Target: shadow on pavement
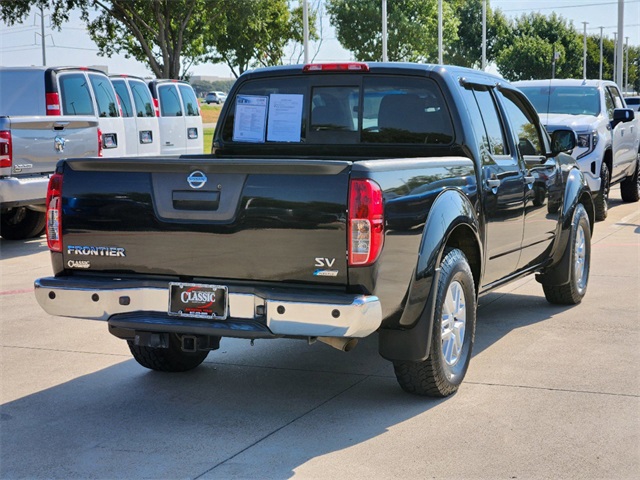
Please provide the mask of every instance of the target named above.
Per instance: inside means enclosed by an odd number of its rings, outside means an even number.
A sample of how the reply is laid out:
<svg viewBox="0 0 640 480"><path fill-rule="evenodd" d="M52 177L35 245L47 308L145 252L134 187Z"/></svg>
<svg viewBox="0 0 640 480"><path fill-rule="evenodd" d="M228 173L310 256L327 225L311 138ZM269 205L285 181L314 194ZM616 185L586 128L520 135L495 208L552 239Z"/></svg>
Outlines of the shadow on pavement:
<svg viewBox="0 0 640 480"><path fill-rule="evenodd" d="M36 254L41 252L48 251L46 239L43 235L42 237L40 237L23 240L6 240L0 237L0 258L1 260Z"/></svg>

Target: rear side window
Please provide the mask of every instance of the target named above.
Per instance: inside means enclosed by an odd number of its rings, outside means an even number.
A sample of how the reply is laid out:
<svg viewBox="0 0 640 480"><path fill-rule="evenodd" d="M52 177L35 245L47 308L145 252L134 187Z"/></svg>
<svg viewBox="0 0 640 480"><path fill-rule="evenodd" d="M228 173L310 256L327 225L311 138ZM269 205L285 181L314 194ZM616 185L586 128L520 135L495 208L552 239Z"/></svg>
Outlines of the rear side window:
<svg viewBox="0 0 640 480"><path fill-rule="evenodd" d="M155 112L152 98L148 87L143 82L131 80L129 84L134 99L136 116L139 117L155 117Z"/></svg>
<svg viewBox="0 0 640 480"><path fill-rule="evenodd" d="M95 95L98 109L98 116L102 118L108 118L119 117L119 110L114 89L108 77L95 74L89 74L90 81Z"/></svg>
<svg viewBox="0 0 640 480"><path fill-rule="evenodd" d="M133 112L128 90L126 84L124 80L111 80L119 100L123 112L123 116L128 118L133 116Z"/></svg>
<svg viewBox="0 0 640 480"><path fill-rule="evenodd" d="M63 115L95 115L94 111L89 87L87 83L87 79L83 73L77 73L75 74L63 74L59 75L59 84L62 108Z"/></svg>
<svg viewBox="0 0 640 480"><path fill-rule="evenodd" d="M196 97L191 87L187 85L180 84L179 87L186 113L186 116L199 116L200 114L198 106L198 102Z"/></svg>
<svg viewBox="0 0 640 480"><path fill-rule="evenodd" d="M498 115L496 105L489 89L479 89L473 91L475 97L477 102L486 128L487 138L490 148L490 152L495 155L507 155L508 151L503 129L501 121Z"/></svg>
<svg viewBox="0 0 640 480"><path fill-rule="evenodd" d="M160 106L161 116L166 117L174 117L183 115L180 101L177 89L172 85L158 87L158 93Z"/></svg>
<svg viewBox="0 0 640 480"><path fill-rule="evenodd" d="M543 144L541 138L541 133L536 126L536 122L531 114L527 109L524 103L515 92L506 90L498 92L502 98L504 106L518 140L518 148L523 156L531 155L532 156L539 156L543 155Z"/></svg>

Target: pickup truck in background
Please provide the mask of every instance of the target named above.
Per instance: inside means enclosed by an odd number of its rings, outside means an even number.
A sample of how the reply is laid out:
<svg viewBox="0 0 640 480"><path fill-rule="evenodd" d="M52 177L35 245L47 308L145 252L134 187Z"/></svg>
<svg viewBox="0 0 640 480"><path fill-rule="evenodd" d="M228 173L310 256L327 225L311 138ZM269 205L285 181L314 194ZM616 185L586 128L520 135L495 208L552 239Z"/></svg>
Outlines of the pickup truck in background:
<svg viewBox="0 0 640 480"><path fill-rule="evenodd" d="M607 217L608 207L608 198L611 186L620 183L622 200L626 202L637 202L640 197L640 125L634 108L628 108L616 84L612 81L596 80L572 80L554 79L550 80L520 81L514 83L529 99L534 105L547 129L550 133L559 128L571 128L577 133L577 146L572 153L585 176L593 193L596 211L596 220L603 220Z"/></svg>
<svg viewBox="0 0 640 480"><path fill-rule="evenodd" d="M0 236L8 240L15 240L29 238L41 235L45 227L45 200L48 183L57 163L61 158L98 156L98 123L96 117L36 116L0 116Z"/></svg>
<svg viewBox="0 0 640 480"><path fill-rule="evenodd" d="M340 63L264 68L241 75L224 105L215 133L212 154L166 158L74 159L59 162L47 194L47 235L54 275L34 282L37 301L50 314L106 321L110 333L126 341L135 360L148 369L173 372L189 370L201 364L223 337L254 339L288 338L323 342L347 352L362 338L378 332L379 354L392 362L401 388L416 395L447 396L459 389L472 356L478 296L526 275L535 274L549 303L578 304L588 286L594 205L584 176L571 157L562 153L575 147L574 131L557 129L550 138L525 96L499 77L465 68L397 63Z"/></svg>

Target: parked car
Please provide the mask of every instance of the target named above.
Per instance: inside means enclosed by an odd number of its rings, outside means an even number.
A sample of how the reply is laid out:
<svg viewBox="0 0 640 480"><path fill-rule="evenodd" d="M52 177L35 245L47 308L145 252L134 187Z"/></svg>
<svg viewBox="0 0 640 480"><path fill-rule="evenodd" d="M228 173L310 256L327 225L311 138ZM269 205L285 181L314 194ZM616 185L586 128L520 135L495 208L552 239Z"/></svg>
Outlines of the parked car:
<svg viewBox="0 0 640 480"><path fill-rule="evenodd" d="M628 107L631 108L635 109L636 111L640 111L640 96L633 96L631 97L625 97L625 101Z"/></svg>
<svg viewBox="0 0 640 480"><path fill-rule="evenodd" d="M197 98L193 89L189 83L182 81L162 79L156 79L148 83L155 105L160 127L161 153L166 155L199 154L203 153L203 132L202 119Z"/></svg>
<svg viewBox="0 0 640 480"><path fill-rule="evenodd" d="M215 91L213 92L209 92L205 97L205 103L208 104L212 103L219 104L223 104L227 97L227 94L223 92L219 91Z"/></svg>
<svg viewBox="0 0 640 480"><path fill-rule="evenodd" d="M478 297L525 275L535 274L549 303L578 304L587 292L594 204L583 174L566 151L576 146L573 130L557 129L550 139L527 98L501 78L480 71L449 66L401 63L353 63L262 68L240 76L223 108L213 140L213 154L155 162L132 158L103 161L69 160L60 162L49 186L48 237L54 276L36 280L36 300L50 314L105 321L111 334L126 341L135 360L147 369L176 372L197 368L224 337L255 339L289 338L324 343L348 352L362 338L377 332L380 355L393 362L397 380L405 391L420 395L447 396L458 390L472 357Z"/></svg>
<svg viewBox="0 0 640 480"><path fill-rule="evenodd" d="M626 202L637 202L640 198L640 185L638 181L640 165L640 124L633 109L628 108L616 84L610 81L594 80L553 79L513 82L526 95L536 108L546 128L550 133L560 128L571 128L577 133L577 145L572 154L583 172L593 193L596 210L596 220L603 220L607 217L608 207L608 199L611 186L620 183L622 200Z"/></svg>
<svg viewBox="0 0 640 480"><path fill-rule="evenodd" d="M0 67L0 234L4 239L17 240L42 235L45 223L45 203L47 184L57 162L62 158L99 156L103 151L98 127L100 119L95 115L96 108L92 101L92 82L87 82L86 71L70 68L12 67ZM84 97L74 91L69 85L78 77L82 78ZM75 110L67 108L62 112L61 105L68 107L75 98L83 98L86 103ZM101 74L95 74L99 84L105 77ZM107 120L102 122L102 128L109 128Z"/></svg>
<svg viewBox="0 0 640 480"><path fill-rule="evenodd" d="M159 121L156 115L152 96L146 83L142 78L128 75L109 75L116 92L122 109L126 140L126 155L157 155L161 154L160 141L160 132Z"/></svg>

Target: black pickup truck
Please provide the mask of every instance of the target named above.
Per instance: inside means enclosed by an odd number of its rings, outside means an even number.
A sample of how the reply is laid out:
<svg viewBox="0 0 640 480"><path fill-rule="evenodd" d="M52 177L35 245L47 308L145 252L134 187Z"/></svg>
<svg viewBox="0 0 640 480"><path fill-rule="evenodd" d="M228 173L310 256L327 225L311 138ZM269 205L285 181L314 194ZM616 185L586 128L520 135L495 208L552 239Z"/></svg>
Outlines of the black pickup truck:
<svg viewBox="0 0 640 480"><path fill-rule="evenodd" d="M197 367L225 336L252 339L289 338L324 342L345 351L354 347L358 339L378 332L380 354L393 362L399 384L406 392L441 397L457 391L472 356L478 296L523 276L534 273L551 303L578 304L587 290L594 208L584 177L567 152L575 146L574 132L557 129L549 139L528 99L501 78L472 70L447 66L382 63L340 63L266 68L246 73L238 79L223 108L210 155L168 158L72 159L59 162L48 191L47 232L55 276L35 281L37 302L50 314L106 321L110 333L127 341L134 358L143 366L158 371L184 371Z"/></svg>

